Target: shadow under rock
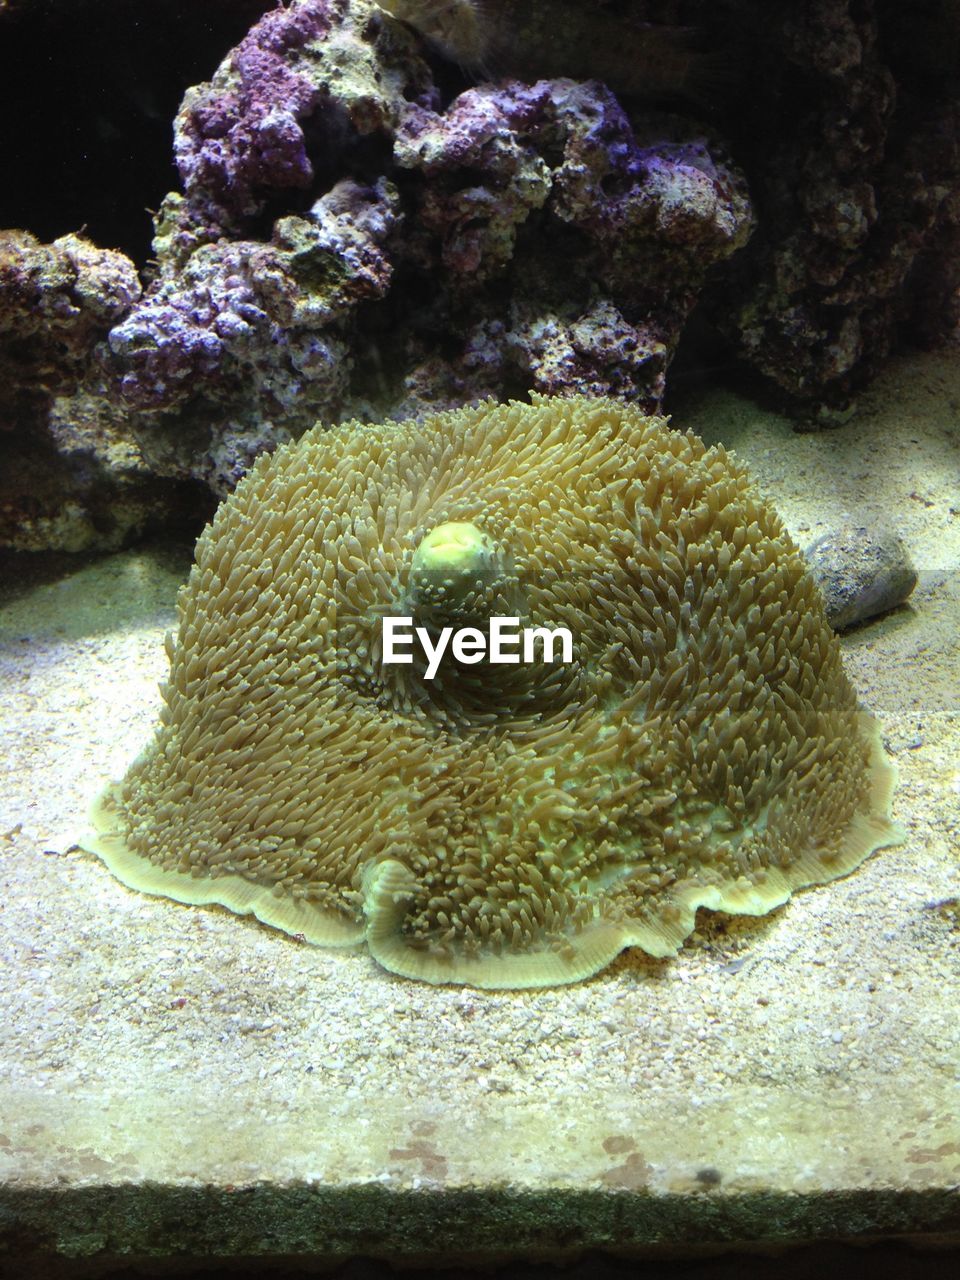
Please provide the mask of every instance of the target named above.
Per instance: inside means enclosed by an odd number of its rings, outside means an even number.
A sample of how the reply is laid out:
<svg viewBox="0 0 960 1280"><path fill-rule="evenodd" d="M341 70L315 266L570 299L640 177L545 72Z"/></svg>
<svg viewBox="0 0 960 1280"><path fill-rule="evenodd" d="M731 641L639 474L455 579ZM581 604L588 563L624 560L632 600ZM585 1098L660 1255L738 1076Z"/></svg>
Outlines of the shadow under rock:
<svg viewBox="0 0 960 1280"><path fill-rule="evenodd" d="M168 625L174 620L177 589L187 578L193 558L193 543L171 540L106 555L77 556L64 553L0 553L0 645L14 640L61 641L133 628Z"/></svg>

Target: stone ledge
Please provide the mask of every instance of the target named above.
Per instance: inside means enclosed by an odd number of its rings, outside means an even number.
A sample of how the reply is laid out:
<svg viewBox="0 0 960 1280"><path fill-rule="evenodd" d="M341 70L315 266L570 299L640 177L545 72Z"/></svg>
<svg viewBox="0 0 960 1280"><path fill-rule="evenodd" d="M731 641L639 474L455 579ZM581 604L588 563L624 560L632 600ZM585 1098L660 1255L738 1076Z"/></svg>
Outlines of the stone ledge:
<svg viewBox="0 0 960 1280"><path fill-rule="evenodd" d="M497 1098L468 1115L434 1098L352 1098L304 1088L295 1103L281 1107L253 1094L234 1110L232 1095L165 1088L145 1070L145 1094L43 1098L26 1090L6 1110L21 1117L0 1136L0 1260L85 1262L102 1266L163 1258L218 1262L234 1258L303 1260L333 1265L358 1256L411 1265L571 1259L584 1251L694 1256L707 1250L795 1245L811 1241L903 1239L934 1245L960 1244L960 1132L949 1096L928 1098L921 1112L902 1089L879 1100L836 1088L830 1102L791 1098L778 1089L743 1091L722 1104L697 1107L679 1098L653 1115L643 1099L623 1097L600 1104L572 1096L532 1107Z"/></svg>

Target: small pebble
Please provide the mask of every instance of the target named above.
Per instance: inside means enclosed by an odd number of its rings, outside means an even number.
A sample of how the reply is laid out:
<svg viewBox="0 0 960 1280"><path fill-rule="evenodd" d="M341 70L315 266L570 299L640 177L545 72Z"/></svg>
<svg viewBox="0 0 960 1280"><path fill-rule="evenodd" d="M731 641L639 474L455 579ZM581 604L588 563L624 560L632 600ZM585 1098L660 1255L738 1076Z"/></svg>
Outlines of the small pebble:
<svg viewBox="0 0 960 1280"><path fill-rule="evenodd" d="M823 595L830 624L837 631L846 630L898 606L908 598L917 583L917 574L904 544L896 534L879 526L871 527L845 525L819 538L807 548L805 554L810 569Z"/></svg>

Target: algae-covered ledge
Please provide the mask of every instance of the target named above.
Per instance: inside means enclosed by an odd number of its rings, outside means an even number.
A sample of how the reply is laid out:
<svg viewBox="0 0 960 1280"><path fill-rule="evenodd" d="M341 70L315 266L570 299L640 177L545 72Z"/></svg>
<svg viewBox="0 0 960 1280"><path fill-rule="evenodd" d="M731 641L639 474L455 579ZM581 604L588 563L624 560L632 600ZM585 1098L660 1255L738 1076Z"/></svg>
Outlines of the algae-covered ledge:
<svg viewBox="0 0 960 1280"><path fill-rule="evenodd" d="M359 1255L405 1261L570 1256L584 1249L675 1250L889 1236L960 1240L960 1200L956 1193L956 1157L938 1158L937 1149L960 1148L960 1132L947 1098L931 1098L932 1111L918 1111L905 1096L888 1097L875 1126L862 1125L864 1098L843 1090L832 1112L774 1089L743 1091L722 1104L692 1109L684 1098L652 1115L649 1105L628 1096L598 1104L582 1097L525 1105L496 1096L471 1113L427 1099L383 1099L382 1115L341 1095L307 1096L274 1111L247 1106L240 1121L222 1099L204 1098L199 1122L188 1123L198 1101L185 1090L141 1104L134 1094L112 1100L107 1134L92 1102L87 1111L77 1101L24 1099L29 1114L47 1119L3 1149L5 1162L19 1155L22 1176L5 1179L0 1191L1 1241L31 1240L35 1255L65 1258L287 1256L333 1261ZM47 1159L66 1177L52 1189Z"/></svg>
<svg viewBox="0 0 960 1280"><path fill-rule="evenodd" d="M48 1193L22 1193L10 1203L21 1230L36 1242L24 1261L42 1266L51 1260L98 1265L98 1274L129 1273L132 1256L145 1265L174 1254L193 1263L252 1262L261 1258L333 1266L357 1257L400 1264L487 1266L522 1259L567 1263L590 1251L608 1250L622 1257L700 1257L736 1247L797 1245L822 1239L867 1244L882 1239L927 1240L932 1247L946 1247L958 1234L956 1198L949 1192L848 1192L813 1202L788 1194L764 1193L727 1197L711 1205L709 1234L704 1229L702 1205L682 1195L654 1198L623 1193L464 1191L437 1194L425 1191L392 1192L371 1184L338 1191L304 1184L284 1188L263 1184L211 1193L200 1189L153 1188L149 1199L124 1186L65 1192L54 1231L44 1211Z"/></svg>

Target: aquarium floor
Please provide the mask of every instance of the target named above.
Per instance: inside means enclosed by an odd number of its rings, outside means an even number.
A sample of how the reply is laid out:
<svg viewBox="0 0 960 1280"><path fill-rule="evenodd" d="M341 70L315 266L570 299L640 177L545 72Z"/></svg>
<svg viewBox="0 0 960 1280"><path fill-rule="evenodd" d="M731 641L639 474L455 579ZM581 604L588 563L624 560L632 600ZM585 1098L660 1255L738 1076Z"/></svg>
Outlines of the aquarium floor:
<svg viewBox="0 0 960 1280"><path fill-rule="evenodd" d="M922 572L913 605L844 639L845 661L864 699L880 717L902 778L895 808L909 842L876 855L845 881L807 892L761 921L702 915L699 930L673 962L629 954L591 981L565 989L500 994L420 985L384 974L363 951L333 954L215 909L195 909L129 892L77 846L86 803L107 775L120 773L151 731L176 587L188 565L183 551L131 551L11 588L0 611L0 1264L103 1267L174 1257L193 1260L390 1258L409 1262L570 1256L580 1249L698 1252L733 1245L898 1237L930 1243L960 1239L960 717L960 362L957 351L902 360L865 396L860 417L835 432L806 436L734 392L710 390L685 405L683 422L740 450L803 544L844 516L888 518L904 536Z"/></svg>

